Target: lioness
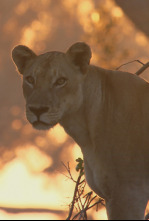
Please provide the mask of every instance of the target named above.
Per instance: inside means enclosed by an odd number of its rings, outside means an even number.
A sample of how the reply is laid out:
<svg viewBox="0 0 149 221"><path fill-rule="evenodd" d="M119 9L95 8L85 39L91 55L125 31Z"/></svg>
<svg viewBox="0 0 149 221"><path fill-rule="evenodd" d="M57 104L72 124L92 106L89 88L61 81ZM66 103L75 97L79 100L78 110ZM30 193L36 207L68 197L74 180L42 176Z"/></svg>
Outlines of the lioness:
<svg viewBox="0 0 149 221"><path fill-rule="evenodd" d="M97 194L105 199L106 203L108 218L113 220L144 219L144 214L147 202L149 198L149 83L135 75L126 72L107 70L96 66L90 65L91 53L90 47L86 44L82 42L78 42L70 47L66 53L58 52L49 52L38 56L26 46L18 46L13 49L12 53L12 57L19 71L23 76L23 90L26 103L26 114L28 121L32 124L34 128L41 130L47 130L59 123L63 126L66 132L78 143L82 150L84 157L86 178L90 186Z"/></svg>

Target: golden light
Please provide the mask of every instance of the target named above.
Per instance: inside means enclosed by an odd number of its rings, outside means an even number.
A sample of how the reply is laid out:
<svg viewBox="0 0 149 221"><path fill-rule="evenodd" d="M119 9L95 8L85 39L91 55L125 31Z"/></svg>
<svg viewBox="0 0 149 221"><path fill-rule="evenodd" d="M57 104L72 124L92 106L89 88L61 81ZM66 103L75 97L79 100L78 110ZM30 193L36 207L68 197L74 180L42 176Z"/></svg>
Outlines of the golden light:
<svg viewBox="0 0 149 221"><path fill-rule="evenodd" d="M80 1L80 4L78 4L78 8L77 11L79 19L79 21L82 26L82 27L86 33L91 33L93 30L93 26L91 22L91 21L94 22L91 20L92 16L94 20L97 20L97 15L93 14L93 15L91 14L95 12L95 11L93 2L90 0L84 0Z"/></svg>
<svg viewBox="0 0 149 221"><path fill-rule="evenodd" d="M98 23L100 20L100 14L98 12L94 12L91 14L91 18L94 23Z"/></svg>
<svg viewBox="0 0 149 221"><path fill-rule="evenodd" d="M6 150L8 151L4 152L3 156L2 156L4 160L9 161L11 158L12 160L12 155L15 155L11 153L13 152L10 150ZM1 162L1 161L0 160L0 162Z"/></svg>
<svg viewBox="0 0 149 221"><path fill-rule="evenodd" d="M143 33L139 32L136 34L136 35L135 39L137 43L141 46L146 46L148 43L148 39L147 38Z"/></svg>
<svg viewBox="0 0 149 221"><path fill-rule="evenodd" d="M47 143L46 139L44 137L38 136L35 138L35 142L37 146L38 145L40 147L44 147Z"/></svg>
<svg viewBox="0 0 149 221"><path fill-rule="evenodd" d="M25 124L27 125L24 125L21 131L23 135L28 135L32 133L33 129L31 125L29 124Z"/></svg>
<svg viewBox="0 0 149 221"><path fill-rule="evenodd" d="M29 145L22 147L18 147L16 151L16 155L27 165L28 169L29 169L33 172L41 172L48 167L50 167L52 165L53 161L51 157L46 155L39 150L36 146L30 145ZM40 139L42 138L37 138Z"/></svg>
<svg viewBox="0 0 149 221"><path fill-rule="evenodd" d="M32 22L31 27L34 31L39 31L42 27L42 23L38 20L36 20Z"/></svg>
<svg viewBox="0 0 149 221"><path fill-rule="evenodd" d="M123 16L123 12L121 8L117 6L115 6L112 10L112 15L115 17L119 18Z"/></svg>
<svg viewBox="0 0 149 221"><path fill-rule="evenodd" d="M67 8L73 15L75 11L74 9L76 5L77 3L78 5L78 1L74 0L63 0L62 2L65 8Z"/></svg>
<svg viewBox="0 0 149 221"><path fill-rule="evenodd" d="M10 206L20 208L24 208L27 206L32 208L36 208L37 206L40 208L48 208L48 204L54 208L55 208L55 204L50 203L51 199L50 197L51 193L46 196L46 192L43 188L44 184L44 182L48 182L48 177L44 175L33 175L33 174L29 172L22 160L18 158L16 158L16 159L12 161L4 168L3 172L0 173L0 193L1 197L0 200L0 204L4 206ZM31 188L32 185L35 188Z"/></svg>
<svg viewBox="0 0 149 221"><path fill-rule="evenodd" d="M78 4L78 12L82 14L86 14L90 13L93 9L93 3L91 1L87 0L84 0L79 3L81 4Z"/></svg>
<svg viewBox="0 0 149 221"><path fill-rule="evenodd" d="M35 34L34 30L30 27L26 28L25 28L22 39L21 38L21 42L23 42L23 44L28 45L26 46L31 47L33 44L34 39L36 35Z"/></svg>
<svg viewBox="0 0 149 221"><path fill-rule="evenodd" d="M20 130L21 129L23 125L21 120L17 119L15 121L14 119L11 125L11 127L15 130Z"/></svg>
<svg viewBox="0 0 149 221"><path fill-rule="evenodd" d="M76 144L74 144L72 148L72 153L73 159L74 161L79 158L82 158L83 160L83 155L80 147Z"/></svg>
<svg viewBox="0 0 149 221"><path fill-rule="evenodd" d="M17 106L13 106L10 110L10 113L14 116L16 116L20 114L21 112L21 108Z"/></svg>
<svg viewBox="0 0 149 221"><path fill-rule="evenodd" d="M17 6L15 9L15 13L19 15L23 15L27 10L29 6L28 2L26 1L21 1Z"/></svg>
<svg viewBox="0 0 149 221"><path fill-rule="evenodd" d="M107 213L106 214L106 209L105 208L101 208L99 212L97 214L97 212L93 214L94 221L95 220L108 220Z"/></svg>
<svg viewBox="0 0 149 221"><path fill-rule="evenodd" d="M59 146L65 142L67 140L68 136L64 130L60 125L58 125L56 126L52 129L47 132L47 135L51 142L58 146Z"/></svg>
<svg viewBox="0 0 149 221"><path fill-rule="evenodd" d="M38 19L34 20L31 24L30 26L24 28L21 40L20 39L20 44L22 44L26 45L31 48L36 50L36 52L40 51L45 49L45 45L44 40L48 37L50 40L50 31L51 31L54 24L53 22L52 24L52 18L47 15L47 14L43 12L39 12L38 17Z"/></svg>
<svg viewBox="0 0 149 221"><path fill-rule="evenodd" d="M73 188L74 190L74 185L72 181L66 180L65 176L59 173L54 174L49 177L49 176L42 174L33 174L22 160L22 156L19 156L6 165L0 173L0 203L3 207L12 208L31 208L50 209L55 211L55 214L57 210L64 211L68 211L68 206L71 201L70 197L71 197ZM0 215L0 220L8 218L12 220L12 217L17 218L30 220L36 217L38 215L35 213L31 214L20 214L16 215L12 214L8 214L3 211ZM43 219L51 219L49 220L56 219L62 219L62 217L57 215L50 214L40 214L39 212L39 217ZM42 160L43 155L40 155L40 160ZM40 161L38 160L36 164ZM32 154L32 158L34 157Z"/></svg>

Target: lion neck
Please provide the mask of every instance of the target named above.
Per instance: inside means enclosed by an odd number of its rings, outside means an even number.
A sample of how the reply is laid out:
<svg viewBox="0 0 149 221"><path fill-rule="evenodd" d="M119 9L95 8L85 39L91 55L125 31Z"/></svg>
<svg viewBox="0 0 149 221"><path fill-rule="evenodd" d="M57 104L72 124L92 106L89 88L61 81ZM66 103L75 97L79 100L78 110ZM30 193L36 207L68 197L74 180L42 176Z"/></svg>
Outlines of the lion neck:
<svg viewBox="0 0 149 221"><path fill-rule="evenodd" d="M86 117L83 110L83 107L81 107L78 111L69 115L68 115L62 119L60 123L63 127L66 132L67 133L71 136L78 145L82 148L87 145L85 144L87 143L91 143L88 127Z"/></svg>
<svg viewBox="0 0 149 221"><path fill-rule="evenodd" d="M84 96L83 102L80 108L80 109L73 113L68 114L67 116L62 119L60 123L68 134L74 139L77 144L81 147L82 151L88 147L94 146L94 143L92 138L92 134L91 130L93 129L93 124L94 124L92 115L93 115L97 114L94 112L98 112L100 107L101 101L101 78L102 78L99 74L97 67L93 66L90 66L90 68L84 82L83 89L83 98ZM93 98L98 98L98 101L97 99ZM96 105L94 104L96 101ZM96 108L93 107L96 106Z"/></svg>

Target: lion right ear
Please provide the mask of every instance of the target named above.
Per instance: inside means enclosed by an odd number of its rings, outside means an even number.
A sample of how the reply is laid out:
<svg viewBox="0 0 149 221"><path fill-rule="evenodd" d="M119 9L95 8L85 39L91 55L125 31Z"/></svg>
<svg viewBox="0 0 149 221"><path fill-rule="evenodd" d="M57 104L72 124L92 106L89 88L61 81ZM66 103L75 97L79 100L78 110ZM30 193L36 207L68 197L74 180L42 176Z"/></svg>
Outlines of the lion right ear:
<svg viewBox="0 0 149 221"><path fill-rule="evenodd" d="M74 44L67 50L66 54L74 65L80 68L80 71L84 74L86 73L89 63L90 65L90 60L92 55L90 47L85 43L83 42L78 42Z"/></svg>
<svg viewBox="0 0 149 221"><path fill-rule="evenodd" d="M23 74L23 72L28 62L32 59L36 57L36 55L32 50L25 46L21 45L20 45L18 46L17 46L13 49L12 54L12 58L17 67L19 72L22 74Z"/></svg>

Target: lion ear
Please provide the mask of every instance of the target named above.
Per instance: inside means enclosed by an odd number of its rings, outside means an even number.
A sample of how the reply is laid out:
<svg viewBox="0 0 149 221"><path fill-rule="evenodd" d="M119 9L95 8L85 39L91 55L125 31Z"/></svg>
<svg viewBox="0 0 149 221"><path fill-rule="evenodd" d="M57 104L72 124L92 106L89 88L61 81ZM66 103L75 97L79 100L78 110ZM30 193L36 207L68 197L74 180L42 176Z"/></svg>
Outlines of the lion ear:
<svg viewBox="0 0 149 221"><path fill-rule="evenodd" d="M21 45L20 45L18 46L17 46L13 49L12 54L12 58L17 67L19 72L22 74L23 74L23 72L28 62L32 59L36 57L36 55L32 50L25 46Z"/></svg>
<svg viewBox="0 0 149 221"><path fill-rule="evenodd" d="M90 64L90 60L92 55L90 47L85 43L83 42L80 42L73 44L68 50L66 54L71 60L74 64L74 65L78 66L83 74L85 74L87 70L88 65Z"/></svg>

